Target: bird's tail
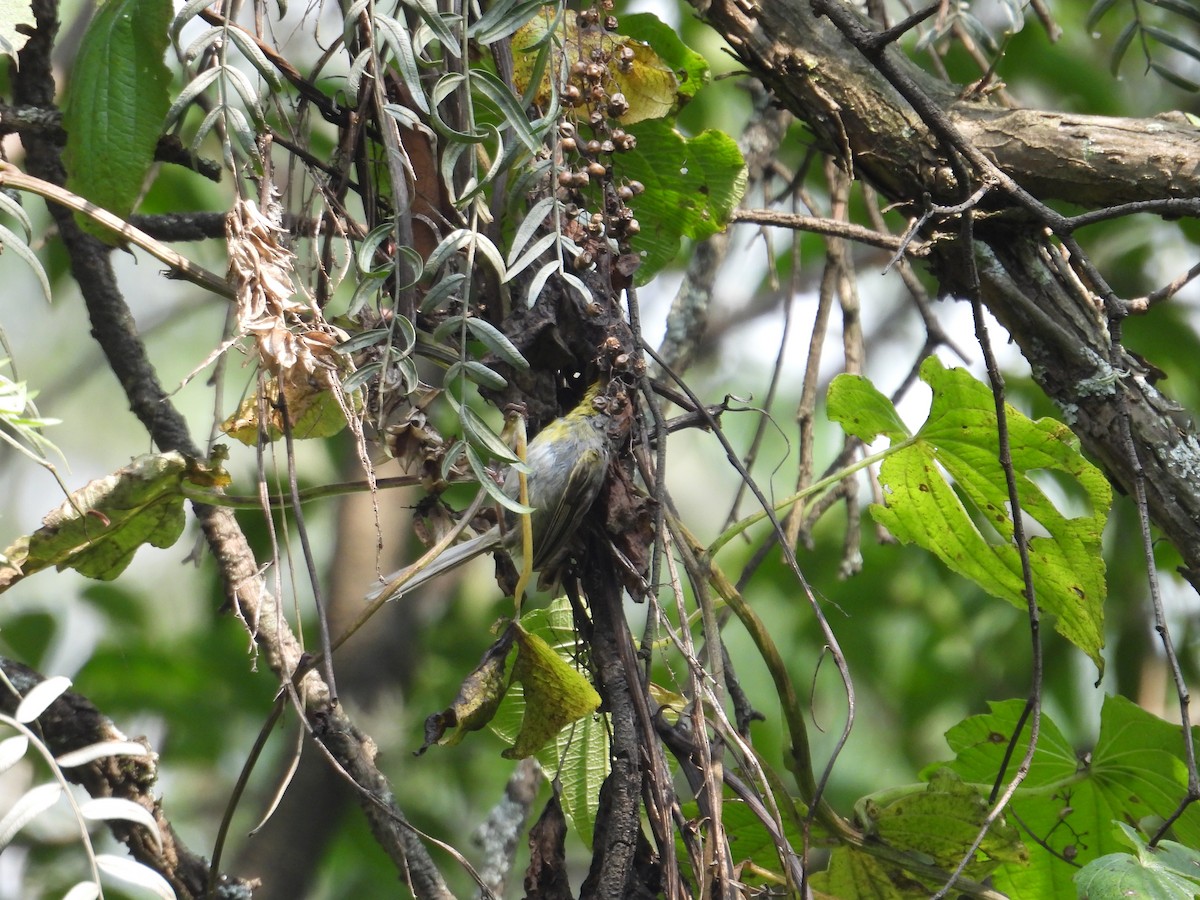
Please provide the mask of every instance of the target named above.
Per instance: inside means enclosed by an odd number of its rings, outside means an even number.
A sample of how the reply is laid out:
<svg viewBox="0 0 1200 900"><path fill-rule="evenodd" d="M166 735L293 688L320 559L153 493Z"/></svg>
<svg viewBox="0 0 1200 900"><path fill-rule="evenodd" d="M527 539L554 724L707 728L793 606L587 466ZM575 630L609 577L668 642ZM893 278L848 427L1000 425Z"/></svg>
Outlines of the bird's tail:
<svg viewBox="0 0 1200 900"><path fill-rule="evenodd" d="M417 570L415 565L397 571L386 577L385 582L372 590L366 597L368 602L377 602L383 596L390 601L417 588L438 576L484 553L500 547L499 530L494 527L482 534L446 549L421 569Z"/></svg>

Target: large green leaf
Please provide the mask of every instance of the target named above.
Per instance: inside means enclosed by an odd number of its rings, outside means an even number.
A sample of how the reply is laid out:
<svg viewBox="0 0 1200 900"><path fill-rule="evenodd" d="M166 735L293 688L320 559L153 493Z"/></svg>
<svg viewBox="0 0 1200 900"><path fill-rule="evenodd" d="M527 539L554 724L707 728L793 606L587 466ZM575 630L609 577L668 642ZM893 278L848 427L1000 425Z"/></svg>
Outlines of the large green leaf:
<svg viewBox="0 0 1200 900"><path fill-rule="evenodd" d="M68 133L67 154L70 190L125 219L131 212L151 163L168 108L171 75L163 60L173 8L169 0L104 0L84 36L73 66L64 112L64 125ZM90 224L83 225L110 241L116 240L110 232Z"/></svg>
<svg viewBox="0 0 1200 900"><path fill-rule="evenodd" d="M1117 900L1121 898L1136 897L1146 900L1192 900L1200 891L1200 852L1167 840L1152 849L1131 826L1118 822L1121 833L1136 852L1136 856L1125 853L1107 855L1088 864L1074 877L1080 894L1092 900Z"/></svg>
<svg viewBox="0 0 1200 900"><path fill-rule="evenodd" d="M928 419L913 438L904 438L889 402L859 376L840 375L829 388L829 416L851 433L867 441L886 433L896 446L881 464L880 479L887 505L872 505L873 516L900 540L918 544L938 556L950 569L975 581L988 592L1024 610L1027 606L1019 552L1015 544L1004 471L998 457L997 423L992 392L962 369L947 369L933 356L923 363L920 376L934 391ZM1081 456L1076 438L1065 425L1048 418L1033 421L1007 406L1009 441L1018 494L1027 527L1027 545L1039 607L1054 614L1056 630L1086 653L1103 671L1103 604L1106 593L1101 537L1111 502L1111 488L1101 472ZM1081 488L1089 510L1076 517L1063 514L1029 476L1040 470L1064 476ZM991 534L985 536L977 523L985 523ZM1044 535L1028 536L1039 524Z"/></svg>
<svg viewBox="0 0 1200 900"><path fill-rule="evenodd" d="M993 875L995 886L1014 900L1050 900L1076 897L1074 876L1078 869L1062 860L1083 864L1124 849L1111 824L1115 821L1138 822L1148 816L1166 817L1171 814L1188 788L1181 729L1148 713L1122 697L1105 698L1098 741L1090 756L1075 752L1051 720L1043 715L1039 740L1028 776L1012 801L1011 813L1022 829L1030 856L1029 866L1003 864ZM947 741L956 755L955 761L930 767L929 772L948 765L966 781L988 786L996 779L1024 702L1011 700L992 704L990 714L968 718L947 733ZM1175 835L1183 842L1194 847L1200 839L1200 811L1192 807L1175 823ZM1027 727L1007 769L1009 776L1028 747Z"/></svg>
<svg viewBox="0 0 1200 900"><path fill-rule="evenodd" d="M641 230L630 243L642 260L635 277L639 284L645 284L678 254L682 238L702 240L724 229L746 186L745 162L733 138L723 132L709 129L691 138L685 137L666 120L649 120L626 128L638 140L634 148L615 157L613 167L618 178L641 182L647 189L631 203Z"/></svg>

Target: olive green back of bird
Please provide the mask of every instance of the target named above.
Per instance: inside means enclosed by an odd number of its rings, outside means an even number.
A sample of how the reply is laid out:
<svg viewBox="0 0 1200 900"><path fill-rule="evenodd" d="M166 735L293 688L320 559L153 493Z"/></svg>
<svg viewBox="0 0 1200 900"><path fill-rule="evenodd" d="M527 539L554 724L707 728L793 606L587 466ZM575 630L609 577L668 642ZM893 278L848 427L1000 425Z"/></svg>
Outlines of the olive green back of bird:
<svg viewBox="0 0 1200 900"><path fill-rule="evenodd" d="M535 508L531 518L534 553L531 567L538 571L557 568L567 552L570 539L593 504L603 484L612 450L608 429L610 418L606 410L596 405L604 386L598 382L590 386L580 402L570 412L546 425L527 446L526 455L529 505ZM506 514L506 544L520 546L519 515ZM515 470L509 470L504 483L504 492L515 499L519 493L519 476Z"/></svg>

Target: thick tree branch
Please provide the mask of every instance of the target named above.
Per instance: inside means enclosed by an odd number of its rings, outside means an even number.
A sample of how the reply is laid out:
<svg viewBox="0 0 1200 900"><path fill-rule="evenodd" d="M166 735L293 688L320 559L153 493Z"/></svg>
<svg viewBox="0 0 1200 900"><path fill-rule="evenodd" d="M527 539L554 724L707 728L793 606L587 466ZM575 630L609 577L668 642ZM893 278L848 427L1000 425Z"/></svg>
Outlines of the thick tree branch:
<svg viewBox="0 0 1200 900"><path fill-rule="evenodd" d="M1200 571L1200 446L1180 409L1147 381L1138 362L1112 341L1106 316L1059 249L1045 242L1042 227L1026 209L993 193L987 200L1011 212L979 227L975 244L984 301L1022 349L1040 386L1057 403L1085 446L1124 490L1131 492L1136 472L1115 424L1127 407L1134 441L1141 449L1152 518L1181 552L1191 573ZM716 0L709 5L693 0L709 23L724 35L742 62L768 85L787 108L810 126L820 142L892 201L922 212L930 202L957 203L971 187L960 184L940 139L867 58L825 20L815 16L808 2L753 4ZM951 87L925 74L892 45L883 50L889 70L901 73L945 113L958 138L971 142L1022 188L1039 199L1058 198L1089 204L1113 204L1200 195L1200 146L1196 129L1165 119L1110 119L1025 110L1009 110L960 101ZM966 281L959 249L951 245L931 252L930 266L948 292L963 291Z"/></svg>
<svg viewBox="0 0 1200 900"><path fill-rule="evenodd" d="M187 424L160 383L115 279L108 246L81 230L69 209L52 202L49 207L68 253L72 272L81 289L94 335L125 392L131 407L161 451L176 450L196 458L202 454L191 438ZM420 898L450 897L436 866L394 802L388 783L375 764L373 741L361 733L341 709L330 702L328 687L315 670L310 670L295 683L310 730L359 788L359 797L377 839ZM222 577L232 605L249 628L260 651L280 683L287 684L297 671L304 651L273 594L267 589L252 551L231 510L198 504L193 505ZM55 86L50 61L57 20L55 0L33 0L37 27L22 53L12 82L16 103L54 109ZM59 146L48 136L30 133L23 135L29 172L49 184L61 185L66 179Z"/></svg>
<svg viewBox="0 0 1200 900"><path fill-rule="evenodd" d="M154 818L162 839L161 854L151 835L143 827L124 820L112 820L108 824L115 837L127 845L134 858L161 874L180 897L202 896L208 883L209 862L183 845L167 819L160 803L153 795L153 787L157 779L155 757L148 749L146 757L107 757L86 765L63 769L68 780L82 786L92 797L111 797L129 800L145 808ZM91 702L79 694L68 691L53 702L37 720L37 726L47 746L56 757L96 743L128 740ZM25 665L0 658L0 669L22 697L44 679ZM212 895L220 900L239 900L249 897L256 883L223 876ZM0 711L12 715L21 699L0 689Z"/></svg>

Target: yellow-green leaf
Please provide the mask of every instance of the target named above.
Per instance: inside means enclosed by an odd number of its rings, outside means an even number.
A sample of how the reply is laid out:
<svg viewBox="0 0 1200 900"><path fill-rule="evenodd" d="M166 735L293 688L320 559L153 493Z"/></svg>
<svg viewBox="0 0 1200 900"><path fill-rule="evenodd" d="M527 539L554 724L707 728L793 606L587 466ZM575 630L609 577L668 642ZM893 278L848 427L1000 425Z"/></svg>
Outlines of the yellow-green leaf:
<svg viewBox="0 0 1200 900"><path fill-rule="evenodd" d="M623 93L628 103L628 109L618 120L625 125L669 115L680 104L681 94L677 75L648 44L595 27L580 28L573 13L562 17L557 32L551 39L556 41L556 48L533 100L540 105L548 104L551 96L551 77L562 71L564 62L568 72L577 61L594 62L593 51L607 56L604 86L608 95ZM514 84L519 94L525 94L532 79L537 50L547 38L558 13L553 7L546 7L513 34ZM592 109L586 104L577 108L585 115Z"/></svg>
<svg viewBox="0 0 1200 900"><path fill-rule="evenodd" d="M21 538L3 552L4 563L0 566L0 592L24 577L53 565L60 571L70 567L91 578L113 580L127 567L138 547L146 543L161 548L172 546L182 533L185 524L183 484L190 483L206 487L227 484L229 479L221 470L174 453L141 456L128 465L75 491L59 508L45 517L42 527L31 535Z"/></svg>
<svg viewBox="0 0 1200 900"><path fill-rule="evenodd" d="M507 758L518 759L533 755L550 741L566 726L598 709L601 699L587 678L566 662L540 637L525 631L518 623L515 634L518 652L513 671L513 680L522 684L524 689L525 710L520 731L513 746L502 753Z"/></svg>
<svg viewBox="0 0 1200 900"><path fill-rule="evenodd" d="M1004 472L998 457L997 423L991 390L961 369L947 369L933 356L923 363L920 376L934 391L929 417L915 436L886 457L879 472L887 504L871 506L874 517L901 541L915 543L936 554L950 569L975 581L988 592L1024 610L1027 604ZM1101 538L1111 501L1111 489L1103 474L1080 455L1077 439L1064 424L1048 418L1032 421L1010 406L1006 409L1010 447L1038 605L1054 615L1056 630L1086 653L1103 672L1103 609L1106 587ZM860 409L863 389L841 378L835 380L829 395L829 416L866 441L881 433L895 439L903 434L889 402L879 394ZM1058 509L1030 476L1038 472L1054 473L1074 485L1086 510L1074 517Z"/></svg>
<svg viewBox="0 0 1200 900"><path fill-rule="evenodd" d="M490 723L507 691L507 659L513 644L514 625L510 625L499 639L488 649L480 663L462 682L456 700L443 711L427 717L425 725L425 742L418 752L422 752L434 743L450 746L459 743L468 732L479 730Z"/></svg>

